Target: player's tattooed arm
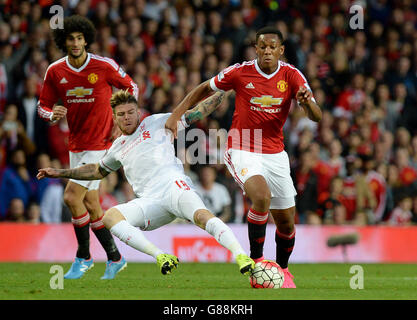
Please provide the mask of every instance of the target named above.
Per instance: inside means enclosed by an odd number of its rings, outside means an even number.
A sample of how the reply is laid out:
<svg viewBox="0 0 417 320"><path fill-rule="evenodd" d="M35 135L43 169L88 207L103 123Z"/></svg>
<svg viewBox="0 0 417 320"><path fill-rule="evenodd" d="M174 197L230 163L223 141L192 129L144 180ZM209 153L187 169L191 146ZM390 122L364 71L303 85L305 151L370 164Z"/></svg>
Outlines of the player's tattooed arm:
<svg viewBox="0 0 417 320"><path fill-rule="evenodd" d="M98 180L103 178L110 173L104 169L97 163L95 164L87 164L83 166L77 168L69 169L61 169L49 168L39 169L37 176L38 180L46 177L57 178L67 178L79 180Z"/></svg>
<svg viewBox="0 0 417 320"><path fill-rule="evenodd" d="M190 110L185 113L185 119L188 125L192 124L202 119L210 114L216 110L221 104L224 99L226 92L216 92L216 93L197 104L194 108Z"/></svg>

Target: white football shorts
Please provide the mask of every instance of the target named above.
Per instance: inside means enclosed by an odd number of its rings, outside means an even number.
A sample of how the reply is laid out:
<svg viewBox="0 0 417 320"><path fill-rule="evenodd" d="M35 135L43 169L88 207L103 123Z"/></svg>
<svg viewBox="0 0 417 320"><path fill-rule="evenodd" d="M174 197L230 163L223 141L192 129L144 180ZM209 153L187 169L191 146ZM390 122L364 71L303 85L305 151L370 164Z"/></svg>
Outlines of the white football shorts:
<svg viewBox="0 0 417 320"><path fill-rule="evenodd" d="M230 149L225 152L224 159L229 172L244 192L244 184L251 176L260 175L264 177L269 187L271 194L271 198L270 209L286 209L295 206L295 197L297 193L290 174L290 167L288 155L285 151L274 154L264 154L251 152L235 149Z"/></svg>
<svg viewBox="0 0 417 320"><path fill-rule="evenodd" d="M114 208L121 212L127 221L132 225L138 227L143 230L153 230L158 228L171 222L178 217L194 223L194 213L200 209L208 210L193 188L190 179L185 178L171 181L171 183L160 184L161 192L154 196L144 196L140 198L134 199L126 203L117 205Z"/></svg>
<svg viewBox="0 0 417 320"><path fill-rule="evenodd" d="M92 150L88 151L84 151L75 153L70 151L69 153L70 167L71 169L79 167L85 165L85 164L98 163L101 158L106 154L107 150ZM99 190L100 180L81 180L69 179L73 182L85 187L89 190Z"/></svg>

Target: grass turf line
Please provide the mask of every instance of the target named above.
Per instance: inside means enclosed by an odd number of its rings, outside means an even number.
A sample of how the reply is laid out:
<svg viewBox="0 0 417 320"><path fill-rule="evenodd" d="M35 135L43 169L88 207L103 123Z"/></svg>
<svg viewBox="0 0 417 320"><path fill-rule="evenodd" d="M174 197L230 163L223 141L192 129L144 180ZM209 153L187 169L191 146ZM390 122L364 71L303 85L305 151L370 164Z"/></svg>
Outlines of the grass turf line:
<svg viewBox="0 0 417 320"><path fill-rule="evenodd" d="M57 299L82 300L201 300L345 300L417 300L417 265L411 264L360 264L364 271L364 289L350 289L351 274L350 269L353 264L294 264L289 266L298 289L251 289L248 278L239 273L237 265L221 263L180 263L179 268L170 275L164 276L160 274L156 264L148 263L128 263L128 267L117 275L115 280L101 280L105 267L105 263L98 263L80 280L64 280L64 290L50 289L50 278L55 275L48 272L54 263L0 263L0 300L53 300ZM69 263L60 264L65 272L71 267Z"/></svg>

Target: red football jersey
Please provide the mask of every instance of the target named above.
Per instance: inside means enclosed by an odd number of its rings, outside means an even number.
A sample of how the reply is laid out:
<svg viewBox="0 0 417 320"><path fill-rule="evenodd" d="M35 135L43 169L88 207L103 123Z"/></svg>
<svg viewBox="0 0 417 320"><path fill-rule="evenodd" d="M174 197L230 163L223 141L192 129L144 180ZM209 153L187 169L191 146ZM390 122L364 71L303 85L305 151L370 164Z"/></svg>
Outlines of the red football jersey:
<svg viewBox="0 0 417 320"><path fill-rule="evenodd" d="M256 59L228 67L210 80L211 89L225 91L233 89L236 93L235 108L231 127L228 136L227 149L231 148L260 153L278 153L284 150L283 135L283 127L286 120L292 103L300 86L310 89L306 79L298 69L287 63L279 61L277 70L271 74L266 74L260 69Z"/></svg>
<svg viewBox="0 0 417 320"><path fill-rule="evenodd" d="M102 150L110 148L111 142L111 131L113 126L112 111L110 104L110 100L112 93L112 86L121 89L126 89L138 99L138 87L116 62L111 59L88 53L85 63L78 69L69 64L68 57L62 58L51 64L46 71L38 105L38 115L45 120L51 120L53 106L57 103L64 105L67 109L67 119L70 132L69 137L69 151L78 152L89 150Z"/></svg>

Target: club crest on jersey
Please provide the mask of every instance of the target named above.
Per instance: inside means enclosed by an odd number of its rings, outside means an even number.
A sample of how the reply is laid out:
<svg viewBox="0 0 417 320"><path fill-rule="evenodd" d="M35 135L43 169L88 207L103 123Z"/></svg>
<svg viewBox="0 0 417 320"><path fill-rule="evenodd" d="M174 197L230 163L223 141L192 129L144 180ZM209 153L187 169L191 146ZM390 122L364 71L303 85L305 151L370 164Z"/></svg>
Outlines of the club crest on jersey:
<svg viewBox="0 0 417 320"><path fill-rule="evenodd" d="M68 90L67 91L66 96L74 96L78 98L81 98L87 95L91 95L93 91L93 89L92 88L76 87L75 88Z"/></svg>
<svg viewBox="0 0 417 320"><path fill-rule="evenodd" d="M288 83L286 81L282 80L281 80L277 83L277 87L280 92L284 92L286 91L288 87Z"/></svg>
<svg viewBox="0 0 417 320"><path fill-rule="evenodd" d="M95 84L98 80L98 75L94 73L90 73L88 76L87 80L88 78L88 80L91 84Z"/></svg>

